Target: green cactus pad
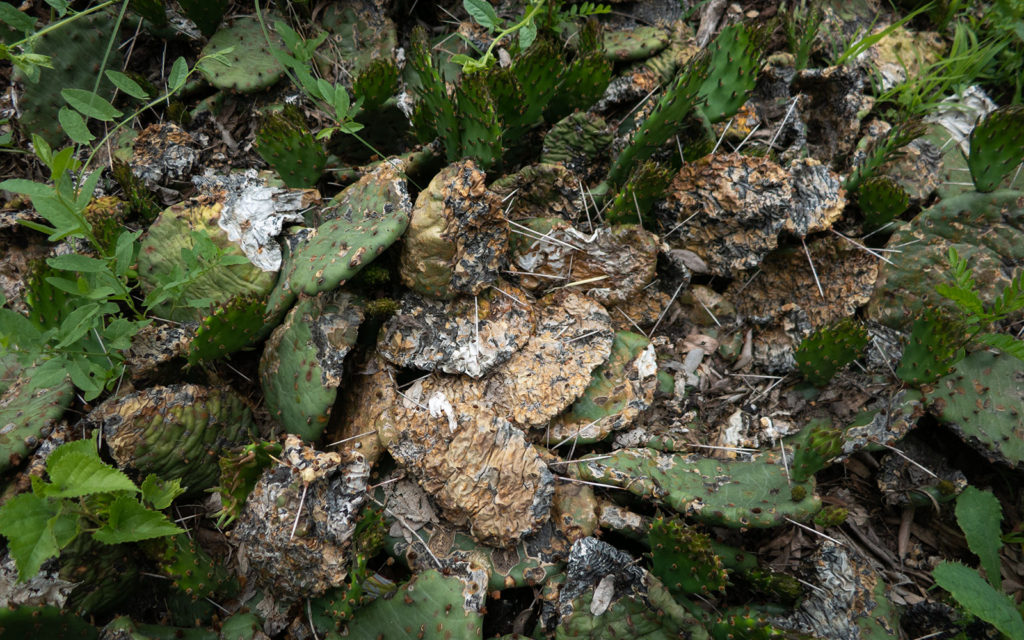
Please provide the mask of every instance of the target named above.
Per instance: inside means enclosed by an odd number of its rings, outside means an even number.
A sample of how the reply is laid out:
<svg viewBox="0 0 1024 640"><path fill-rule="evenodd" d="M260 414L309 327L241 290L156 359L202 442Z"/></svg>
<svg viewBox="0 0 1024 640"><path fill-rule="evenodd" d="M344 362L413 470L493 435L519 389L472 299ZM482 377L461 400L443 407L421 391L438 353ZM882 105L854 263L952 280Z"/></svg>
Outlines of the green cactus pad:
<svg viewBox="0 0 1024 640"><path fill-rule="evenodd" d="M255 342L263 322L263 313L266 303L262 297L248 295L234 298L226 304L217 308L201 321L189 348L188 359L190 364L212 361L244 348Z"/></svg>
<svg viewBox="0 0 1024 640"><path fill-rule="evenodd" d="M93 640L99 638L99 630L78 615L65 612L55 606L22 606L11 608L0 608L0 636L7 638L51 638L55 640Z"/></svg>
<svg viewBox="0 0 1024 640"><path fill-rule="evenodd" d="M264 90L276 83L284 75L285 69L272 53L273 48L283 46L278 35L271 30L267 30L272 42L268 43L260 24L254 17L244 16L235 18L213 35L200 54L205 56L228 47L234 47L231 52L223 55L228 64L212 58L203 60L198 66L201 73L215 88L243 93L249 93Z"/></svg>
<svg viewBox="0 0 1024 640"><path fill-rule="evenodd" d="M802 341L794 354L799 369L805 378L816 386L822 387L828 384L837 371L859 357L867 345L869 339L867 329L852 318L846 318L835 324L820 328Z"/></svg>
<svg viewBox="0 0 1024 640"><path fill-rule="evenodd" d="M267 408L287 433L297 434L307 441L317 441L326 426L342 380L344 359L355 343L359 326L364 318L363 301L349 292L331 291L300 300L268 339L259 366L259 375Z"/></svg>
<svg viewBox="0 0 1024 640"><path fill-rule="evenodd" d="M213 306L224 305L237 296L268 294L274 284L277 274L262 270L244 258L245 254L237 244L229 240L227 232L219 227L218 220L224 209L223 203L205 204L198 200L175 205L164 210L143 237L138 259L139 280L143 290L148 294L160 284L187 276L190 280L181 295L181 300L208 300ZM196 244L191 232L204 234L236 264L204 265L192 266L182 258L182 250L195 250ZM168 300L151 309L155 315L180 322L199 321L205 316L203 310Z"/></svg>
<svg viewBox="0 0 1024 640"><path fill-rule="evenodd" d="M843 452L843 431L832 426L831 420L824 418L814 418L795 435L785 439L786 444L793 455L789 464L789 472L794 482L804 483ZM789 492L791 497L799 497L801 489L806 495L806 489L796 484Z"/></svg>
<svg viewBox="0 0 1024 640"><path fill-rule="evenodd" d="M222 449L250 440L255 429L251 411L245 399L230 389L181 384L164 387L156 387L108 399L84 418L86 425L103 428L104 439L114 460L122 470L131 469L143 477L151 473L164 480L181 479L181 485L194 495L216 484L218 477L217 457Z"/></svg>
<svg viewBox="0 0 1024 640"><path fill-rule="evenodd" d="M32 40L31 53L50 56L53 67L41 69L35 82L20 71L15 71L14 78L25 87L19 98L20 126L27 136L31 133L38 134L52 146L58 146L65 138L65 134L59 125L58 111L67 105L60 92L65 89L79 89L92 92L96 87L98 61L105 58L107 68L120 69L122 64L120 49L116 45L109 50L109 57L105 57L115 21L105 12L97 12L80 17L53 30L45 30ZM108 100L112 98L114 86L104 76L99 84L97 94Z"/></svg>
<svg viewBox="0 0 1024 640"><path fill-rule="evenodd" d="M384 163L336 196L329 207L328 219L307 236L303 242L294 248L287 271L283 269L280 277L286 278L290 289L310 295L336 288L355 275L401 236L409 224L412 206L404 180L399 177L399 169L388 163Z"/></svg>
<svg viewBox="0 0 1024 640"><path fill-rule="evenodd" d="M584 24L579 34L579 45L574 59L561 69L559 89L546 107L545 118L549 121L556 121L576 111L583 113L602 97L611 79L613 67L612 61L608 60L601 48L603 38L597 21L591 20Z"/></svg>
<svg viewBox="0 0 1024 640"><path fill-rule="evenodd" d="M320 23L331 35L329 45L321 46L317 53L318 63L325 62L324 69L339 66L346 71L341 75L358 79L366 76L367 72L379 61L385 61L393 66L394 52L397 45L397 34L394 22L384 14L380 5L368 0L353 0L343 3L335 3L327 6L320 17ZM370 106L364 102L364 107Z"/></svg>
<svg viewBox="0 0 1024 640"><path fill-rule="evenodd" d="M935 291L936 284L949 284L949 248L953 247L970 265L984 303L989 305L1011 281L1005 266L1024 263L1024 191L999 190L989 194L970 192L946 199L923 211L910 222L901 224L889 240L888 246L901 252L885 254L891 263L880 263L877 283L867 309L868 318L895 328L906 329L927 308L940 307L958 315L959 309Z"/></svg>
<svg viewBox="0 0 1024 640"><path fill-rule="evenodd" d="M860 186L858 190L858 202L865 220L866 229L876 229L883 226L893 220L905 211L909 205L910 195L898 182L887 176L877 176L866 179Z"/></svg>
<svg viewBox="0 0 1024 640"><path fill-rule="evenodd" d="M281 445L277 443L258 441L227 452L218 459L220 478L217 489L221 499L221 510L217 514L217 526L226 527L240 515L246 500L264 470L272 465L274 457L280 457Z"/></svg>
<svg viewBox="0 0 1024 640"><path fill-rule="evenodd" d="M712 123L724 121L734 115L745 102L750 91L754 88L762 54L759 34L744 24L726 26L709 46L711 74L701 87L699 94L706 102L701 109Z"/></svg>
<svg viewBox="0 0 1024 640"><path fill-rule="evenodd" d="M315 139L308 129L301 112L289 104L280 114L270 114L256 133L255 148L263 160L275 170L287 187L294 188L314 188L323 173L327 158L327 154L320 142Z"/></svg>
<svg viewBox="0 0 1024 640"><path fill-rule="evenodd" d="M502 133L497 111L489 91L484 74L471 74L463 77L456 90L457 116L461 126L461 156L476 160L483 169L489 169L500 162L502 154Z"/></svg>
<svg viewBox="0 0 1024 640"><path fill-rule="evenodd" d="M929 408L966 442L988 458L1021 469L1024 465L1024 364L1010 355L985 351L980 351L971 354L955 365L953 372L937 381L926 397Z"/></svg>
<svg viewBox="0 0 1024 640"><path fill-rule="evenodd" d="M674 172L650 160L637 166L616 195L604 213L606 220L611 224L645 224L649 226L648 214L655 201L663 197L666 189L674 177Z"/></svg>
<svg viewBox="0 0 1024 640"><path fill-rule="evenodd" d="M154 540L150 542L150 555L155 557L162 574L172 579L172 587L176 589L194 601L209 598L220 598L233 596L239 589L238 582L229 572L225 564L216 562L186 534L182 533L174 536Z"/></svg>
<svg viewBox="0 0 1024 640"><path fill-rule="evenodd" d="M475 640L483 637L483 617L480 611L485 596L484 585L456 575L446 576L435 570L429 570L415 575L409 582L401 586L391 600L378 599L366 607L349 623L347 637L356 640L376 640L380 637L398 640L431 637L459 640Z"/></svg>
<svg viewBox="0 0 1024 640"><path fill-rule="evenodd" d="M607 30L603 33L603 46L605 57L610 61L616 62L641 60L652 56L666 47L672 38L669 31L660 27L649 26L617 31Z"/></svg>
<svg viewBox="0 0 1024 640"><path fill-rule="evenodd" d="M377 110L398 91L399 70L394 61L386 58L380 58L370 62L356 77L353 82L353 94L356 99L362 99L362 109L367 110Z"/></svg>
<svg viewBox="0 0 1024 640"><path fill-rule="evenodd" d="M714 591L725 591L727 576L722 561L714 551L708 536L688 527L678 518L657 517L652 521L648 535L648 542L651 549L652 573L674 594L709 594Z"/></svg>
<svg viewBox="0 0 1024 640"><path fill-rule="evenodd" d="M581 479L617 485L644 498L652 498L695 520L713 525L733 527L770 527L782 525L787 517L801 522L809 519L821 508L821 502L814 494L813 478L801 483L790 481L782 464L767 455L748 461L726 461L679 454L666 455L651 449L622 449L609 454L601 454L600 460L588 461L585 457L576 467ZM804 486L805 494L799 502L791 499L792 486Z"/></svg>
<svg viewBox="0 0 1024 640"><path fill-rule="evenodd" d="M908 385L917 386L934 382L951 371L953 366L963 355L962 349L966 328L955 320L938 310L927 310L913 322L908 342L904 349L903 356L895 374Z"/></svg>
<svg viewBox="0 0 1024 640"><path fill-rule="evenodd" d="M540 164L561 163L578 176L587 177L595 170L601 156L606 153L613 141L613 137L605 120L596 114L576 112L556 122L545 135Z"/></svg>
<svg viewBox="0 0 1024 640"><path fill-rule="evenodd" d="M221 640L228 637L220 635L213 631L204 628L137 623L127 616L118 616L105 626L101 638L105 640ZM259 636L246 636L240 640L252 640Z"/></svg>
<svg viewBox="0 0 1024 640"><path fill-rule="evenodd" d="M1005 178L1024 161L1024 105L1008 105L999 108L981 118L972 131L970 137L970 153L968 159L968 166L978 192L993 192Z"/></svg>
<svg viewBox="0 0 1024 640"><path fill-rule="evenodd" d="M5 373L4 389L0 395L0 472L19 465L39 444L64 413L74 397L74 389L68 377L48 387L40 387L41 380L33 375L37 367L22 368L12 360L0 369Z"/></svg>
<svg viewBox="0 0 1024 640"><path fill-rule="evenodd" d="M108 614L124 603L139 586L141 559L135 545L129 544L106 545L98 542L89 536L79 535L61 553L59 574L62 579L77 583L64 604L64 609L83 616Z"/></svg>

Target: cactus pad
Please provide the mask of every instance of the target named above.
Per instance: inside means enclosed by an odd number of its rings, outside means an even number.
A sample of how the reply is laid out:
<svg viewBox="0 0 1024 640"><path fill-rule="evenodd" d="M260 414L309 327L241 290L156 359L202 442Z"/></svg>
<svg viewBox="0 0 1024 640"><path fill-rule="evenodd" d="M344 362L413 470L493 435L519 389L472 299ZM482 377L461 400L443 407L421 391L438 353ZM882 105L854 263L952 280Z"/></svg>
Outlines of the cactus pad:
<svg viewBox="0 0 1024 640"><path fill-rule="evenodd" d="M218 477L217 457L222 449L250 439L254 430L253 418L247 402L235 392L227 388L200 387L189 383L164 387L156 387L108 399L84 418L86 424L102 428L105 441L114 460L122 470L131 469L143 477L151 473L164 480L181 479L181 484L194 494L215 485Z"/></svg>
<svg viewBox="0 0 1024 640"><path fill-rule="evenodd" d="M1024 465L1024 411L1024 365L1011 355L980 351L969 355L954 366L953 372L937 381L933 389L925 397L931 410L967 443L988 458L1021 469Z"/></svg>
<svg viewBox="0 0 1024 640"><path fill-rule="evenodd" d="M875 229L883 226L891 221L904 212L909 205L910 196L904 188L895 180L886 176L877 176L866 179L858 188L858 200L867 229Z"/></svg>
<svg viewBox="0 0 1024 640"><path fill-rule="evenodd" d="M23 606L15 608L0 608L0 635L10 638L51 638L55 640L96 640L99 636L99 630L80 616L62 611L55 606Z"/></svg>
<svg viewBox="0 0 1024 640"><path fill-rule="evenodd" d="M287 433L295 433L310 441L318 439L326 426L342 380L344 359L355 343L358 329L364 317L363 300L347 292L333 291L322 293L315 297L302 299L288 314L283 322L268 339L258 368L267 408Z"/></svg>
<svg viewBox="0 0 1024 640"><path fill-rule="evenodd" d="M769 527L781 525L787 517L796 520L807 520L821 508L820 500L813 495L813 478L801 483L791 483L782 464L763 456L750 461L725 461L678 454L665 455L651 449L622 449L609 454L602 454L599 460L589 461L585 458L576 465L581 479L617 485L637 495L664 503L684 515L708 524L733 527ZM791 486L803 486L806 494L799 500L791 499Z"/></svg>
<svg viewBox="0 0 1024 640"><path fill-rule="evenodd" d="M255 342L263 322L264 298L248 295L234 298L224 305L217 308L200 322L194 338L189 348L188 359L191 365L214 360L244 348Z"/></svg>
<svg viewBox="0 0 1024 640"><path fill-rule="evenodd" d="M400 271L403 283L422 294L447 300L458 294L475 295L497 279L499 270L503 268L508 246L509 227L504 218L499 197L485 187L485 176L470 159L444 168L418 196L402 251Z"/></svg>
<svg viewBox="0 0 1024 640"><path fill-rule="evenodd" d="M931 383L951 372L953 364L963 357L962 347L966 331L965 327L939 310L928 309L915 320L899 366L896 371L896 375L905 382L914 386Z"/></svg>
<svg viewBox="0 0 1024 640"><path fill-rule="evenodd" d="M750 91L754 88L762 54L758 34L744 24L726 26L709 46L711 74L700 88L700 95L705 101L702 110L711 122L722 122L734 115L745 102Z"/></svg>
<svg viewBox="0 0 1024 640"><path fill-rule="evenodd" d="M652 564L651 572L661 580L673 594L709 594L713 591L724 591L727 577L722 561L714 552L709 537L687 526L678 517L668 518L661 516L652 521L648 535Z"/></svg>
<svg viewBox="0 0 1024 640"><path fill-rule="evenodd" d="M68 377L48 387L40 387L40 379L33 380L34 367L23 369L17 366L4 367L5 388L0 395L0 472L20 464L39 444L61 417L73 398L74 389Z"/></svg>
<svg viewBox="0 0 1024 640"><path fill-rule="evenodd" d="M232 52L223 55L228 64L212 58L204 60L198 65L201 73L215 88L245 93L261 91L275 84L284 74L284 67L271 52L273 48L282 46L280 39L274 31L268 31L272 43L268 43L259 22L253 17L244 16L235 18L213 35L200 54L204 56L232 46Z"/></svg>
<svg viewBox="0 0 1024 640"><path fill-rule="evenodd" d="M979 120L970 134L970 153L968 159L968 165L973 180L979 192L993 192L1008 174L1024 161L1024 105L1007 105L993 111Z"/></svg>
<svg viewBox="0 0 1024 640"><path fill-rule="evenodd" d="M802 341L795 354L797 365L806 379L816 386L825 386L838 370L850 363L862 353L868 342L868 331L852 318L846 318L833 325L819 329Z"/></svg>
<svg viewBox="0 0 1024 640"><path fill-rule="evenodd" d="M298 108L288 105L281 113L268 115L256 134L255 148L262 158L276 171L287 187L294 188L315 187L323 172L327 159L327 154L320 142L315 139L308 129Z"/></svg>

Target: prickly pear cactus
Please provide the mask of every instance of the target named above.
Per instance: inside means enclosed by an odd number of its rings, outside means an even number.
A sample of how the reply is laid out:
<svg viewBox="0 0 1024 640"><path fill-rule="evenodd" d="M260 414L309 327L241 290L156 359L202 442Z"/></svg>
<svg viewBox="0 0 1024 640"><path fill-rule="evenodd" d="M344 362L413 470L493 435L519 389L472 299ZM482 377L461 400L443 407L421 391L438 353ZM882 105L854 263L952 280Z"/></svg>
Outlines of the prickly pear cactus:
<svg viewBox="0 0 1024 640"><path fill-rule="evenodd" d="M899 366L896 371L897 376L909 385L918 386L934 382L951 371L953 366L963 355L962 345L967 328L938 309L928 309L915 320Z"/></svg>
<svg viewBox="0 0 1024 640"><path fill-rule="evenodd" d="M463 573L442 574L435 569L416 574L410 581L402 585L392 598L376 600L362 610L348 625L348 637L354 640L375 640L382 637L399 640L411 640L424 637L449 638L453 640L477 640L483 637L483 610L486 576L482 579L471 569Z"/></svg>
<svg viewBox="0 0 1024 640"><path fill-rule="evenodd" d="M103 615L110 612L126 601L139 586L141 558L135 545L127 544L106 545L98 542L88 536L79 535L61 552L59 576L63 579L77 584L68 596L63 609L82 615Z"/></svg>
<svg viewBox="0 0 1024 640"><path fill-rule="evenodd" d="M967 443L989 459L1020 468L1024 467L1024 441L1019 437L1024 429L1024 367L1021 361L1009 355L984 351L970 354L954 366L952 373L940 379L926 395L928 406Z"/></svg>
<svg viewBox="0 0 1024 640"><path fill-rule="evenodd" d="M55 606L23 606L14 608L0 608L0 635L6 638L51 638L55 640L93 640L99 638L99 630L77 614L65 612Z"/></svg>
<svg viewBox="0 0 1024 640"><path fill-rule="evenodd" d="M789 471L793 480L800 483L805 482L843 452L843 431L832 426L831 420L824 418L814 418L797 434L785 440L792 454L789 466ZM796 499L804 488L797 485L789 494Z"/></svg>
<svg viewBox="0 0 1024 640"><path fill-rule="evenodd" d="M707 524L732 527L771 527L783 524L787 518L805 522L821 508L821 502L814 494L814 483L812 477L803 482L791 481L782 463L765 456L748 461L725 461L678 454L666 455L651 449L622 449L609 454L603 454L593 461L584 458L576 465L580 479L613 484L645 498L650 498L667 505L686 516ZM793 494L792 489L798 486L804 489L802 496Z"/></svg>
<svg viewBox="0 0 1024 640"><path fill-rule="evenodd" d="M281 278L287 280L290 291L312 295L338 287L357 273L402 235L409 224L412 207L404 179L400 177L401 168L383 162L378 168L341 192L332 201L324 215L327 219L292 249L290 261L281 272Z"/></svg>
<svg viewBox="0 0 1024 640"><path fill-rule="evenodd" d="M225 304L237 295L266 295L273 286L277 275L272 271L265 271L250 262L239 245L229 239L228 233L217 224L225 211L224 203L195 200L172 206L164 210L144 235L138 259L139 280L143 290L148 294L162 283L174 281L188 274L188 283L181 295L182 300L209 300L212 305ZM182 250L193 251L198 247L192 232L203 235L232 260L232 264L206 265L192 264L182 258ZM205 314L201 309L178 304L172 298L155 306L152 311L158 316L181 322L201 320Z"/></svg>
<svg viewBox="0 0 1024 640"><path fill-rule="evenodd" d="M278 174L287 187L294 188L306 188L315 187L323 172L327 159L327 154L321 143L317 141L309 130L300 111L294 106L288 105L279 113L273 113L268 115L256 134L255 149L259 154Z"/></svg>
<svg viewBox="0 0 1024 640"><path fill-rule="evenodd" d="M1024 105L1007 105L994 110L979 120L970 134L970 153L968 159L968 166L978 192L993 192L1008 174L1024 161Z"/></svg>
<svg viewBox="0 0 1024 640"><path fill-rule="evenodd" d="M474 295L496 280L504 264L508 248L509 226L503 215L500 198L485 187L485 173L478 169L472 160L465 160L449 166L437 174L417 198L408 231L402 246L400 272L403 283L421 294L448 300L458 294Z"/></svg>
<svg viewBox="0 0 1024 640"><path fill-rule="evenodd" d="M651 549L652 573L674 594L698 594L707 595L714 591L725 591L727 576L721 558L715 553L707 536L689 527L678 518L659 516L652 520L648 534L648 542Z"/></svg>
<svg viewBox="0 0 1024 640"><path fill-rule="evenodd" d="M755 33L751 28L741 24L726 26L709 46L711 74L701 87L699 95L706 101L701 109L712 123L724 121L736 113L746 100L748 94L754 87L762 56L759 34Z"/></svg>
<svg viewBox="0 0 1024 640"><path fill-rule="evenodd" d="M602 52L602 36L599 22L590 19L580 31L576 54L572 61L562 67L558 90L552 97L545 111L545 119L550 122L558 120L574 112L583 114L602 97L612 77L613 63Z"/></svg>
<svg viewBox="0 0 1024 640"><path fill-rule="evenodd" d="M351 2L327 5L320 19L320 23L331 35L330 46L321 46L317 53L317 63L322 64L324 72L339 67L346 72L338 75L342 78L350 77L355 79L353 83L354 94L367 96L356 89L362 77L365 82L375 65L382 62L394 67L394 51L397 45L397 34L394 22L384 14L379 5L368 0L355 0ZM364 103L364 108L373 108L373 101Z"/></svg>
<svg viewBox="0 0 1024 640"><path fill-rule="evenodd" d="M553 163L560 163L577 175L587 179L596 177L597 169L601 156L605 154L613 142L613 137L606 121L598 115L584 112L576 112L558 121L545 134L540 162L544 164Z"/></svg>
<svg viewBox="0 0 1024 640"><path fill-rule="evenodd" d="M662 197L673 177L672 171L652 161L648 161L639 165L629 176L605 212L605 219L611 224L649 224L647 215L656 200Z"/></svg>
<svg viewBox="0 0 1024 640"><path fill-rule="evenodd" d="M816 386L826 386L838 370L850 363L862 353L869 340L867 329L852 318L846 318L833 325L821 328L803 340L794 355L799 369L805 378Z"/></svg>
<svg viewBox="0 0 1024 640"><path fill-rule="evenodd" d="M888 246L899 249L904 243L913 242L913 249L889 254L888 261L879 266L878 282L867 308L868 318L895 328L906 329L926 308L940 307L958 314L959 310L935 291L935 285L949 283L949 248L953 247L970 264L984 303L990 304L1010 282L1005 265L1024 263L1024 191L998 190L992 193L970 192L946 199L920 213L910 222L901 224L889 240Z"/></svg>
<svg viewBox="0 0 1024 640"><path fill-rule="evenodd" d="M205 56L228 47L234 47L231 52L223 55L227 63L208 57L198 65L201 73L215 88L243 93L249 93L263 90L275 84L284 74L284 65L274 57L272 47L282 47L281 40L272 29L267 29L272 42L268 43L260 24L254 17L242 16L235 18L215 33L202 50L201 55Z"/></svg>
<svg viewBox="0 0 1024 640"><path fill-rule="evenodd" d="M219 458L220 479L216 489L221 499L221 511L216 514L218 518L217 523L219 527L225 527L231 524L241 513L247 498L265 469L271 466L274 457L280 457L281 445L277 443L258 441L240 447L227 452Z"/></svg>
<svg viewBox="0 0 1024 640"><path fill-rule="evenodd" d="M106 55L115 22L105 12L96 12L67 23L55 30L42 32L33 39L32 53L50 56L53 68L41 69L35 81L19 71L13 76L25 87L19 99L20 123L23 131L40 135L52 146L58 146L66 137L59 124L58 111L67 105L60 92L65 89L79 89L92 92L96 87L97 69L93 66ZM114 44L106 60L107 68L121 69L122 59L119 47ZM98 86L98 94L105 99L111 99L114 87L107 78L102 78Z"/></svg>
<svg viewBox="0 0 1024 640"><path fill-rule="evenodd" d="M603 34L603 49L607 59L615 62L640 60L650 57L665 48L670 43L671 35L667 29L661 27L647 26L642 26L627 30L606 30Z"/></svg>
<svg viewBox="0 0 1024 640"><path fill-rule="evenodd" d="M265 300L260 296L247 295L236 297L214 310L200 322L189 348L188 359L191 365L215 360L244 348L255 342L263 322L263 311L265 307Z"/></svg>
<svg viewBox="0 0 1024 640"><path fill-rule="evenodd" d="M905 211L909 205L910 195L898 182L887 176L875 176L863 181L858 190L858 201L865 221L866 229L877 229L887 224Z"/></svg>
<svg viewBox="0 0 1024 640"><path fill-rule="evenodd" d="M217 562L192 539L185 532L174 536L154 540L148 545L150 555L156 560L161 573L173 581L171 586L192 600L218 599L233 596L239 589L238 582L229 572L225 564Z"/></svg>
<svg viewBox="0 0 1024 640"><path fill-rule="evenodd" d="M108 399L84 418L85 425L103 428L103 436L111 455L122 470L131 470L143 477L151 473L164 480L181 479L181 485L194 495L216 484L218 476L217 457L222 449L251 440L254 435L254 424L251 411L245 399L229 388L200 387L189 383L164 387L160 386Z"/></svg>
<svg viewBox="0 0 1024 640"><path fill-rule="evenodd" d="M344 359L355 343L359 326L364 319L363 300L349 293L335 290L300 300L267 341L259 366L259 376L267 408L287 433L294 433L309 441L317 441L326 426L342 380Z"/></svg>
<svg viewBox="0 0 1024 640"><path fill-rule="evenodd" d="M19 465L39 444L61 417L75 395L70 378L65 378L48 387L42 387L40 378L32 376L37 367L21 368L12 358L9 365L0 367L4 374L4 388L0 394L0 472Z"/></svg>

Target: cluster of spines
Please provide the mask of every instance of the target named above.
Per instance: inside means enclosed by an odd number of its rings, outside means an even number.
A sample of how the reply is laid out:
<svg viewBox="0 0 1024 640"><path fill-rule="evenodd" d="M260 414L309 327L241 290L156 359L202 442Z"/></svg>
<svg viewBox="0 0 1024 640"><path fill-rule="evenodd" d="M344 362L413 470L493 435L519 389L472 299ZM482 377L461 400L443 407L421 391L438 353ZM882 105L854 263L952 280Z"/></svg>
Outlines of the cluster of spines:
<svg viewBox="0 0 1024 640"><path fill-rule="evenodd" d="M306 188L315 187L323 172L328 157L323 147L314 137L307 127L299 110L293 106L286 106L282 112L268 115L256 135L255 148L259 154L278 174L286 185L291 188Z"/></svg>
<svg viewBox="0 0 1024 640"><path fill-rule="evenodd" d="M970 154L968 158L968 166L977 190L981 192L989 192L995 190L1007 175L1024 161L1024 105L1008 105L996 109L980 119L972 131L970 137Z"/></svg>
<svg viewBox="0 0 1024 640"><path fill-rule="evenodd" d="M659 516L649 524L648 541L651 549L652 571L672 593L679 595L700 594L704 595L725 590L727 575L721 560L715 553L708 537L684 524L679 518Z"/></svg>
<svg viewBox="0 0 1024 640"><path fill-rule="evenodd" d="M188 359L191 365L215 360L244 348L254 342L263 323L263 312L266 302L263 297L253 295L235 296L225 304L215 309L201 321L191 344Z"/></svg>
<svg viewBox="0 0 1024 640"><path fill-rule="evenodd" d="M957 361L961 359L965 329L962 324L938 309L927 309L914 322L896 374L904 382L913 386L932 383L950 372Z"/></svg>
<svg viewBox="0 0 1024 640"><path fill-rule="evenodd" d="M893 178L886 176L876 176L867 179L860 185L857 195L859 204L867 229L877 229L887 224L908 209L910 196L904 188Z"/></svg>
<svg viewBox="0 0 1024 640"><path fill-rule="evenodd" d="M792 439L793 456L789 468L790 477L795 482L804 482L817 472L825 467L829 462L842 453L843 439L843 430L833 426L828 419L813 421L806 425L803 430ZM802 499L804 496L793 495L793 500ZM799 487L793 487L794 492Z"/></svg>

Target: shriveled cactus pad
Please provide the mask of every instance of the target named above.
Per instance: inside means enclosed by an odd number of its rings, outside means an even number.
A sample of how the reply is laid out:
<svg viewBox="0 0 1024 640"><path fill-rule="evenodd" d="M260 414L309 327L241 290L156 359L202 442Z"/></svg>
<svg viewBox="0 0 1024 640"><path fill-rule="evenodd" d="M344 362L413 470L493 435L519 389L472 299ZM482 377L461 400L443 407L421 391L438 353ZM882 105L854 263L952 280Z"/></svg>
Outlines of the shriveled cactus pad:
<svg viewBox="0 0 1024 640"><path fill-rule="evenodd" d="M281 465L265 471L247 500L245 510L233 533L241 556L251 575L278 598L289 601L322 594L330 588L344 585L349 559L347 551L356 526L357 515L364 501L370 466L361 454L352 451L323 453L306 446L299 438L290 435L286 438Z"/></svg>
<svg viewBox="0 0 1024 640"><path fill-rule="evenodd" d="M400 270L403 283L422 294L446 299L458 294L476 294L497 278L506 258L509 228L502 211L500 198L485 187L485 174L469 159L447 167L438 173L417 199L409 229L403 245Z"/></svg>
<svg viewBox="0 0 1024 640"><path fill-rule="evenodd" d="M484 375L507 360L527 343L534 328L534 307L523 291L515 287L499 284L475 297L460 297L450 301L431 300L411 293L403 297L400 310L385 323L378 344L378 352L397 366L449 373L460 373L476 377Z"/></svg>
<svg viewBox="0 0 1024 640"><path fill-rule="evenodd" d="M355 343L359 326L364 317L361 299L349 293L335 290L299 301L267 341L259 367L259 374L267 407L287 433L294 433L310 440L319 438L328 421L342 379L344 359Z"/></svg>
<svg viewBox="0 0 1024 640"><path fill-rule="evenodd" d="M656 235L636 225L621 225L599 228L592 234L582 233L563 220L556 218L536 218L521 222L532 232L517 236L512 261L524 287L536 292L543 292L553 287L571 285L577 290L585 291L603 303L619 303L640 290L654 279L658 248L658 239Z"/></svg>
<svg viewBox="0 0 1024 640"><path fill-rule="evenodd" d="M191 492L199 492L216 484L219 472L216 462L221 451L227 447L249 442L254 436L254 424L251 411L245 399L231 389L182 384L156 387L107 400L85 417L86 424L103 429L103 437L114 460L122 470L133 470L143 477L152 473L165 480L181 478L181 484Z"/></svg>

